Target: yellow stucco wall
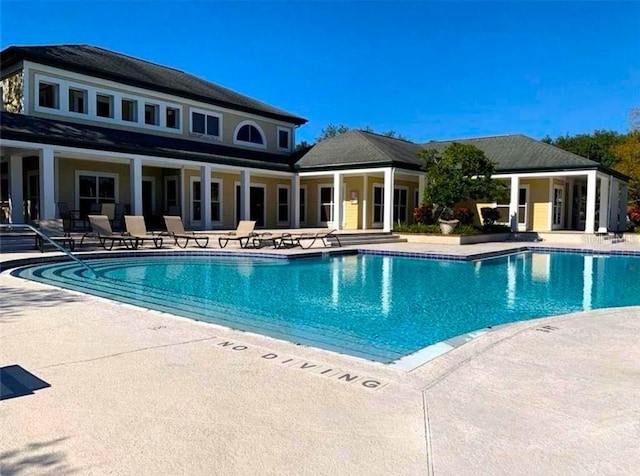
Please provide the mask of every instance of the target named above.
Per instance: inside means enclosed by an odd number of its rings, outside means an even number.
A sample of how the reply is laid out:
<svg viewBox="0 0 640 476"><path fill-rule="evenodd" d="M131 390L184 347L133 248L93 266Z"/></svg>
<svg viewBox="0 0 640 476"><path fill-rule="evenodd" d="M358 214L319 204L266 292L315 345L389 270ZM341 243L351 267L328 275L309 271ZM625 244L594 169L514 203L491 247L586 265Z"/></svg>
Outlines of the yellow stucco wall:
<svg viewBox="0 0 640 476"><path fill-rule="evenodd" d="M130 204L130 193L129 166L125 164L115 164L98 161L87 161L57 157L58 183L58 201L62 201L66 202L74 207L78 206L78 198L76 195L76 171L99 172L104 172L117 174L117 191L116 202Z"/></svg>

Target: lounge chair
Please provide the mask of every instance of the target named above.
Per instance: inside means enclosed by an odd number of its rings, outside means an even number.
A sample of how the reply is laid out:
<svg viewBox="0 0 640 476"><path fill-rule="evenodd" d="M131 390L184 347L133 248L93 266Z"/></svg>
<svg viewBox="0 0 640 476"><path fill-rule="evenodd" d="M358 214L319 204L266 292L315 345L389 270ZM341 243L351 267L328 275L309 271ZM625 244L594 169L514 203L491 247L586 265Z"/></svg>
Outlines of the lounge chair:
<svg viewBox="0 0 640 476"><path fill-rule="evenodd" d="M279 247L284 248L291 248L299 246L304 249L310 248L319 240L321 241L324 247L328 247L332 246L328 239L333 238L337 243L340 248L341 244L335 229L312 233L308 233L292 234L288 236L283 236L280 241ZM308 243L306 247L304 243Z"/></svg>
<svg viewBox="0 0 640 476"><path fill-rule="evenodd" d="M38 225L39 231L43 234L50 240L60 246L67 247L72 253L75 248L75 242L73 238L67 234L63 220L49 219L51 220L39 220ZM40 235L36 234L36 248L43 252L49 243L44 239Z"/></svg>
<svg viewBox="0 0 640 476"><path fill-rule="evenodd" d="M137 238L131 236L117 235L113 233L107 215L89 215L88 217L92 231L93 236L97 238L101 246L106 250L111 250L116 242L124 245L128 249L137 249L139 241ZM111 244L107 248L107 242Z"/></svg>
<svg viewBox="0 0 640 476"><path fill-rule="evenodd" d="M152 241L156 249L157 248L161 248L163 243L162 237L154 234L148 233L143 216L137 216L125 215L124 219L125 221L126 235L135 238L139 244L144 244L145 241Z"/></svg>
<svg viewBox="0 0 640 476"><path fill-rule="evenodd" d="M86 230L86 221L82 219L79 210L70 210L68 204L65 202L57 202L57 205L60 219L62 219L63 228L65 236L69 236L71 232L83 230Z"/></svg>
<svg viewBox="0 0 640 476"><path fill-rule="evenodd" d="M254 248L262 248L268 246L273 246L273 248L280 248L283 239L288 239L292 236L290 233L260 233L262 234L257 234L251 238L245 247L249 247L249 243Z"/></svg>
<svg viewBox="0 0 640 476"><path fill-rule="evenodd" d="M209 236L199 236L192 232L188 232L184 230L184 227L180 216L166 216L165 214L164 219L168 236L174 239L177 246L181 248L186 248L190 240L194 240L197 246L204 249L208 244L209 240ZM184 240L184 244L180 244L180 240Z"/></svg>
<svg viewBox="0 0 640 476"><path fill-rule="evenodd" d="M222 248L226 247L229 241L239 241L241 248L245 248L257 234L253 231L255 227L256 221L243 220L239 222L235 231L230 232L224 236L222 236L218 239L219 245Z"/></svg>

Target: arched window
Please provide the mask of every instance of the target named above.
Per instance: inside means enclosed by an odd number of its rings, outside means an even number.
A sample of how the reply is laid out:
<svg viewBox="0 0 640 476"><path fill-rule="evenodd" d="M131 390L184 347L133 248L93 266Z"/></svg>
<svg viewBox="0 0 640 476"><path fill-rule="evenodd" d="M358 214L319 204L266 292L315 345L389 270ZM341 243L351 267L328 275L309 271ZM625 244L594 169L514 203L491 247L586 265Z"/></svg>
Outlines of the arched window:
<svg viewBox="0 0 640 476"><path fill-rule="evenodd" d="M264 134L258 125L252 122L246 121L238 125L236 129L235 136L235 143L241 143L259 146L265 146L265 138Z"/></svg>

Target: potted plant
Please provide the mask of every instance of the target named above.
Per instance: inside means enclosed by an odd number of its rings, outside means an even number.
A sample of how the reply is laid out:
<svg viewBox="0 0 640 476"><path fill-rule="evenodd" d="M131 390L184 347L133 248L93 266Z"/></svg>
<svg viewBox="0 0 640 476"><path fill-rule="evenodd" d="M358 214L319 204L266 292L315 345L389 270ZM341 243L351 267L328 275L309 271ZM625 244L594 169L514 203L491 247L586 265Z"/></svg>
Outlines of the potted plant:
<svg viewBox="0 0 640 476"><path fill-rule="evenodd" d="M427 174L424 198L426 202L437 204L435 216L440 224L442 233L450 234L461 221L454 214L454 207L463 202L485 199L494 200L503 196L506 190L503 185L491 178L496 166L487 158L483 151L470 144L452 143L441 152L435 149L425 149L419 155L425 162L425 169Z"/></svg>

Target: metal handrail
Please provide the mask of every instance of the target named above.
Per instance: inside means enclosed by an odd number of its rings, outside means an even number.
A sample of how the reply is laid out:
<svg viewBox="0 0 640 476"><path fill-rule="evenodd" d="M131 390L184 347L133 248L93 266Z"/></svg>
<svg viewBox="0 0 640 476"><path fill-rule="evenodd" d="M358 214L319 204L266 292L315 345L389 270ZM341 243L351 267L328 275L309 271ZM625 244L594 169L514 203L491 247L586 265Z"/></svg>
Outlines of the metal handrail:
<svg viewBox="0 0 640 476"><path fill-rule="evenodd" d="M43 233L36 228L31 225L25 224L0 224L0 230L5 230L3 229L12 230L18 228L29 230L33 232L47 242L51 244L60 251L79 264L83 267L87 269L93 278L97 278L96 272L86 263L82 260L77 257L63 247L56 243Z"/></svg>

